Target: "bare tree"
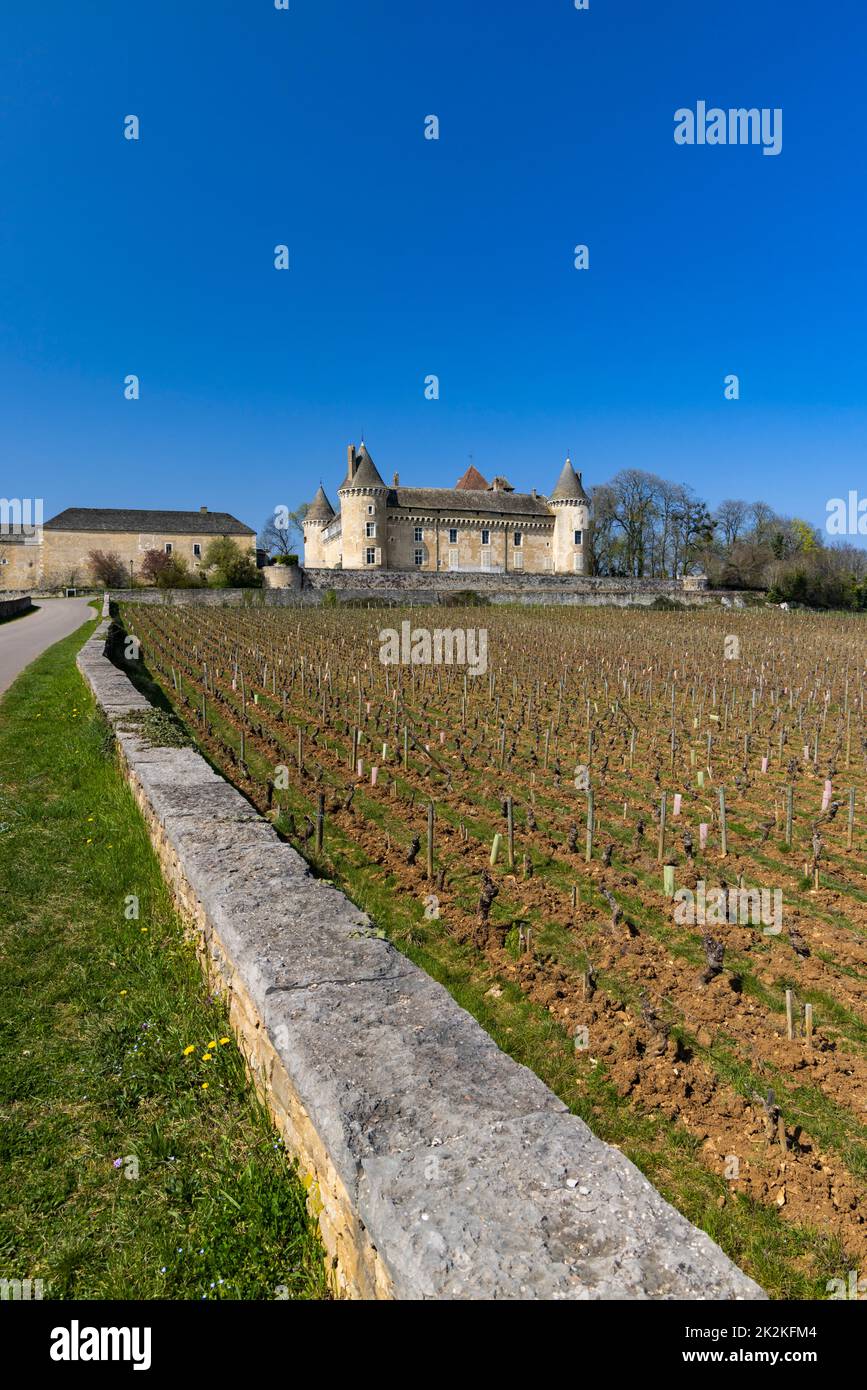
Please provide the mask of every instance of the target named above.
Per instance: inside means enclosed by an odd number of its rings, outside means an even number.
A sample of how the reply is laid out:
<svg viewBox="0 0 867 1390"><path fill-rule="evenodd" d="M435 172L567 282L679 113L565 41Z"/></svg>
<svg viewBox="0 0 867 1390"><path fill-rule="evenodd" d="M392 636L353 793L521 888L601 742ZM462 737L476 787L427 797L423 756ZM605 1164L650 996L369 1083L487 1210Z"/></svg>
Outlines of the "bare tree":
<svg viewBox="0 0 867 1390"><path fill-rule="evenodd" d="M750 512L750 505L744 501L733 499L726 499L719 504L714 515L722 540L727 548L732 547L738 540L746 528Z"/></svg>
<svg viewBox="0 0 867 1390"><path fill-rule="evenodd" d="M299 546L303 544L303 522L309 506L305 502L292 512L284 507L278 507L266 520L258 536L258 545L272 555L286 556L297 552Z"/></svg>

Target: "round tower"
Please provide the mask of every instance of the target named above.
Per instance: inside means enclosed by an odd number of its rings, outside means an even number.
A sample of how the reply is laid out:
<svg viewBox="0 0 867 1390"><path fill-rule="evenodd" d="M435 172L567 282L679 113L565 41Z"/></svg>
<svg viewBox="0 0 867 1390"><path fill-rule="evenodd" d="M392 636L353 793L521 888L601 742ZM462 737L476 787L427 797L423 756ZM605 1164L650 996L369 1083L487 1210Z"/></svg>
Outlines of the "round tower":
<svg viewBox="0 0 867 1390"><path fill-rule="evenodd" d="M590 518L590 500L583 487L580 474L576 473L568 457L548 503L555 516L553 547L553 567L555 573L584 574L586 567L587 532Z"/></svg>
<svg viewBox="0 0 867 1390"><path fill-rule="evenodd" d="M342 568L347 569L387 569L386 528L388 491L363 441L357 453L354 445L349 445L347 476L338 491L341 509Z"/></svg>
<svg viewBox="0 0 867 1390"><path fill-rule="evenodd" d="M335 514L321 484L305 515L303 523L304 547L304 567L309 568L319 568L326 567L323 539L323 532L334 518Z"/></svg>

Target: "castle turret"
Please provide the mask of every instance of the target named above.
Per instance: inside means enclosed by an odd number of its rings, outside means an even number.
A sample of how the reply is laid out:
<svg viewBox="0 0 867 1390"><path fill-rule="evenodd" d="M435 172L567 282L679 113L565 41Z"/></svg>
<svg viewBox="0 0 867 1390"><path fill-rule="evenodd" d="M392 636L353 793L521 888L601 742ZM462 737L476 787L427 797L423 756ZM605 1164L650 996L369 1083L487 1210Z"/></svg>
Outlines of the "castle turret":
<svg viewBox="0 0 867 1390"><path fill-rule="evenodd" d="M305 515L303 523L304 545L304 565L309 568L325 567L324 549L322 539L323 531L334 518L335 514L321 483Z"/></svg>
<svg viewBox="0 0 867 1390"><path fill-rule="evenodd" d="M554 551L554 572L584 574L587 534L590 516L590 500L583 487L580 474L576 473L569 458L567 458L555 488L547 502L555 514L553 547Z"/></svg>
<svg viewBox="0 0 867 1390"><path fill-rule="evenodd" d="M382 569L387 567L386 554L386 524L388 491L363 441L357 453L354 445L349 445L347 475L340 487L342 564L343 569Z"/></svg>

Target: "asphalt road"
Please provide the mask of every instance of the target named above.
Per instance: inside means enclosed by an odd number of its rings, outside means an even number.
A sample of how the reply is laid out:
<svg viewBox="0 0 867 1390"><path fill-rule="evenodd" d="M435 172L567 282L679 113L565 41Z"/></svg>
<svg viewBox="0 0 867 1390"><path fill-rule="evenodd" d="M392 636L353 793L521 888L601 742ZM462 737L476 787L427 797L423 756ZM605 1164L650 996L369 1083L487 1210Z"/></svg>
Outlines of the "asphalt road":
<svg viewBox="0 0 867 1390"><path fill-rule="evenodd" d="M50 646L69 635L95 614L85 598L48 599L39 604L38 611L0 625L0 694L8 688L20 672Z"/></svg>

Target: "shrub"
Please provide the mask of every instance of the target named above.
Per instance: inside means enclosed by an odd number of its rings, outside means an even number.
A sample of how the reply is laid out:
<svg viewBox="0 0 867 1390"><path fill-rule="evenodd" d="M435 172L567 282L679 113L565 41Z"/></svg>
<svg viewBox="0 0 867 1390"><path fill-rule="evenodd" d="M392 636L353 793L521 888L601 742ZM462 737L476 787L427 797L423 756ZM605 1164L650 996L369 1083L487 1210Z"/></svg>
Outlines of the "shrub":
<svg viewBox="0 0 867 1390"><path fill-rule="evenodd" d="M130 587L130 574L124 562L116 552L105 552L101 550L93 550L89 553L88 560L91 571L95 580L107 588L119 588Z"/></svg>
<svg viewBox="0 0 867 1390"><path fill-rule="evenodd" d="M203 560L204 567L209 571L209 583L216 588L260 588L264 582L261 571L257 568L254 557L244 552L227 536L210 542L207 548Z"/></svg>
<svg viewBox="0 0 867 1390"><path fill-rule="evenodd" d="M200 587L204 582L199 575L191 573L186 558L152 549L145 552L141 568L142 575L150 582L162 589L170 589Z"/></svg>

